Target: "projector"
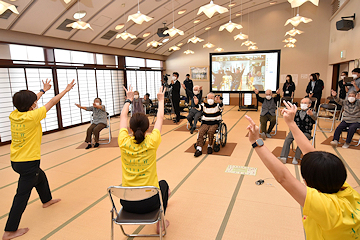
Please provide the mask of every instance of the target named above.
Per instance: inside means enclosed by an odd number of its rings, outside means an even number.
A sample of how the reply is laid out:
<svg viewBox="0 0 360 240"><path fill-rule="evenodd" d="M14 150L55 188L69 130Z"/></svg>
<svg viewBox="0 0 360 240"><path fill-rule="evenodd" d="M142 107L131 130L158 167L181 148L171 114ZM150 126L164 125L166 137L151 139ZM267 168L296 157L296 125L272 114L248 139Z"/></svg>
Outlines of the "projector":
<svg viewBox="0 0 360 240"><path fill-rule="evenodd" d="M163 25L164 23L164 27L162 28L158 28L157 33L158 36L161 37L166 37L170 35L168 34L163 34L164 31L168 30L168 27L165 26L166 23L164 21Z"/></svg>
<svg viewBox="0 0 360 240"><path fill-rule="evenodd" d="M347 31L354 28L354 22L351 20L341 20L336 22L336 29L342 31Z"/></svg>

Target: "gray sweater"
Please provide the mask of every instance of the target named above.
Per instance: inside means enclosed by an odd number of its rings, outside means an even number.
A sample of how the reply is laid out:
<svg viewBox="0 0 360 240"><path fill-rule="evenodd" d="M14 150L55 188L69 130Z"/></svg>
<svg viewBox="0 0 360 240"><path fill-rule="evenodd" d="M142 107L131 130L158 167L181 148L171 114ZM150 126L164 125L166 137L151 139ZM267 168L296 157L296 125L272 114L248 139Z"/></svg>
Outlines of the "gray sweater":
<svg viewBox="0 0 360 240"><path fill-rule="evenodd" d="M260 116L263 116L267 114L268 112L271 116L275 116L276 114L275 112L277 108L277 102L280 101L280 97L277 93L275 97L274 97L269 100L268 100L265 98L260 97L258 94L256 94L257 100L262 103L262 106Z"/></svg>
<svg viewBox="0 0 360 240"><path fill-rule="evenodd" d="M343 112L344 110L343 117L343 121L345 121L347 123L360 123L360 100L358 99L353 103L351 103L347 100L339 99L337 96L335 99L334 97L335 102L343 106Z"/></svg>
<svg viewBox="0 0 360 240"><path fill-rule="evenodd" d="M102 123L106 125L107 125L107 114L105 110L105 106L103 105L100 106L103 108L99 109L92 106L86 108L86 111L92 111L93 113L93 123L96 124Z"/></svg>

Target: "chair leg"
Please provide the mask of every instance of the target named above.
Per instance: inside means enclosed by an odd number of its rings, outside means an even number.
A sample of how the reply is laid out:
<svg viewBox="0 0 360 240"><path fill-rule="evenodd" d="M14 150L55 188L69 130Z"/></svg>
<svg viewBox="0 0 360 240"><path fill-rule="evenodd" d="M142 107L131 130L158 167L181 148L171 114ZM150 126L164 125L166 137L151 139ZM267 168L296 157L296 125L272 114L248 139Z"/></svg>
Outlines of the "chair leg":
<svg viewBox="0 0 360 240"><path fill-rule="evenodd" d="M110 211L111 215L111 240L115 239L114 238L114 229L113 214L113 210Z"/></svg>

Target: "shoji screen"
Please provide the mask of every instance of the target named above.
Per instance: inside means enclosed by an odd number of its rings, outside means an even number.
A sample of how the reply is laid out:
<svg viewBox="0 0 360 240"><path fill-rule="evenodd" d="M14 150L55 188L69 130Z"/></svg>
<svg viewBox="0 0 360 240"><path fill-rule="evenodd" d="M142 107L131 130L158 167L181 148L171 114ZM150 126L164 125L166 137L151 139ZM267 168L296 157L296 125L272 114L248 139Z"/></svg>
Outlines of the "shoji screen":
<svg viewBox="0 0 360 240"><path fill-rule="evenodd" d="M110 115L114 115L114 103L113 94L112 83L111 70L96 70L97 85L98 91L98 97L102 99L103 106L104 104L106 109L106 110Z"/></svg>
<svg viewBox="0 0 360 240"><path fill-rule="evenodd" d="M77 69L78 75L78 80L80 92L80 105L86 107L92 106L94 100L97 96L96 79L95 74L95 70ZM90 115L93 113L83 110L81 111L82 117L82 122L86 122L90 121Z"/></svg>
<svg viewBox="0 0 360 240"><path fill-rule="evenodd" d="M123 89L124 83L124 71L118 70L111 70L112 82L113 95L114 103L114 114L120 114L121 112L122 106L124 105L125 97L125 93Z"/></svg>

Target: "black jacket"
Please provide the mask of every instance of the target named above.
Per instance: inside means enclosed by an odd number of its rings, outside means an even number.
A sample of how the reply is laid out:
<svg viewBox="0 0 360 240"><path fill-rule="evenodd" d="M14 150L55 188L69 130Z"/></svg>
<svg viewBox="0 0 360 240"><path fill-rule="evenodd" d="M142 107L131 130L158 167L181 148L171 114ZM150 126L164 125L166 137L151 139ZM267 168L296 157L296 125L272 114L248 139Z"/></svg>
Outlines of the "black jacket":
<svg viewBox="0 0 360 240"><path fill-rule="evenodd" d="M284 96L287 96L291 97L293 92L295 91L295 83L293 82L289 83L285 82L283 86L283 88ZM288 92L288 93L285 92L289 91Z"/></svg>
<svg viewBox="0 0 360 240"><path fill-rule="evenodd" d="M322 95L322 91L324 87L324 84L322 80L320 79L318 80L316 80L315 83L314 89L312 89L311 82L310 80L309 82L306 89L306 93L308 93L309 94L312 90L313 96L311 97L314 97L318 99L320 99Z"/></svg>
<svg viewBox="0 0 360 240"><path fill-rule="evenodd" d="M180 86L181 86L179 81L177 80L174 84L170 84L170 87L172 87L172 98L175 99L180 99Z"/></svg>

